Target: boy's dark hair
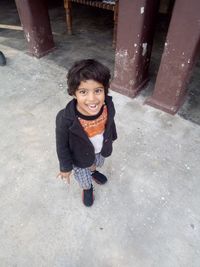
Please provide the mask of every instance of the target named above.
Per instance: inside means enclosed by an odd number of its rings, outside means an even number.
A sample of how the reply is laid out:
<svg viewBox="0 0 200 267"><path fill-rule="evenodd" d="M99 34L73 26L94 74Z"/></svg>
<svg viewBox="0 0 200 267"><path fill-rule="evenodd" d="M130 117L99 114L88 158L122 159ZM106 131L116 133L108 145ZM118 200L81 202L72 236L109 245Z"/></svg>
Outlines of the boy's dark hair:
<svg viewBox="0 0 200 267"><path fill-rule="evenodd" d="M75 62L68 72L67 76L68 92L69 95L75 95L75 93L79 86L82 81L91 80L97 81L103 85L105 90L105 95L109 94L108 93L109 83L111 75L110 74L110 70L105 66L99 62L93 59L86 59Z"/></svg>

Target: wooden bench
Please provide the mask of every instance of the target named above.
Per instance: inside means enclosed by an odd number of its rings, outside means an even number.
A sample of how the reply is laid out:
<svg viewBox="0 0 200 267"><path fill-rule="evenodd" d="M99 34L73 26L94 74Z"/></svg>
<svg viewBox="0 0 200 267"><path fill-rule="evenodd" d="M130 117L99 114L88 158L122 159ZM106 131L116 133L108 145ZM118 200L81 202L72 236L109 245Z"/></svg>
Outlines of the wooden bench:
<svg viewBox="0 0 200 267"><path fill-rule="evenodd" d="M64 5L66 12L66 21L68 34L72 34L72 14L71 16L72 3L76 3L85 5L97 8L108 10L110 10L114 12L113 20L114 20L113 40L113 42L112 44L114 48L116 44L116 34L117 26L118 8L118 0L115 1L115 4L105 3L99 1L81 0L64 0Z"/></svg>

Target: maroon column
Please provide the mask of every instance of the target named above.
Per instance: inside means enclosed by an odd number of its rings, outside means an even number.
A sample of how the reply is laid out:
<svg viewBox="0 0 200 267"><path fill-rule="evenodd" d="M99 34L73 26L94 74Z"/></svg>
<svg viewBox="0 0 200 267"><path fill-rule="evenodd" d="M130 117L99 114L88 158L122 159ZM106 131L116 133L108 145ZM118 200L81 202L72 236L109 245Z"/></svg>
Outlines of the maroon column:
<svg viewBox="0 0 200 267"><path fill-rule="evenodd" d="M39 58L43 56L49 52L54 48L53 38L49 19L48 10L45 1L37 0L31 1L33 0L15 0L17 7L19 15L24 31L26 40L27 40L29 52L32 55Z"/></svg>
<svg viewBox="0 0 200 267"><path fill-rule="evenodd" d="M158 5L156 0L119 0L119 11L117 31L117 41L115 57L115 62L114 79L111 84L111 89L112 89L128 96L134 97L144 85L148 78L148 69L149 65L153 39L155 20Z"/></svg>
<svg viewBox="0 0 200 267"><path fill-rule="evenodd" d="M186 90L193 65L200 49L200 0L193 0L189 2L186 0L176 0L168 33L162 58L153 94L146 102L148 104L172 114L176 113L184 100L186 94Z"/></svg>

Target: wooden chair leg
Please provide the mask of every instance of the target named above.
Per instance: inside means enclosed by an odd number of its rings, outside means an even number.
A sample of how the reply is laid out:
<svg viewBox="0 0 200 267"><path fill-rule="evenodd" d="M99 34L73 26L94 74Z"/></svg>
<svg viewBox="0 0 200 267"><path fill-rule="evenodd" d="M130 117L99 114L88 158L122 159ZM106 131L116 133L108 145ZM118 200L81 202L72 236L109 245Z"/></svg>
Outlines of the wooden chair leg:
<svg viewBox="0 0 200 267"><path fill-rule="evenodd" d="M67 30L68 34L70 34L71 36L72 32L72 23L71 8L71 1L69 0L64 0L64 5L66 12L66 18Z"/></svg>
<svg viewBox="0 0 200 267"><path fill-rule="evenodd" d="M115 48L116 46L117 32L117 27L118 13L118 1L116 1L114 12L114 25L113 34L113 38L112 47Z"/></svg>

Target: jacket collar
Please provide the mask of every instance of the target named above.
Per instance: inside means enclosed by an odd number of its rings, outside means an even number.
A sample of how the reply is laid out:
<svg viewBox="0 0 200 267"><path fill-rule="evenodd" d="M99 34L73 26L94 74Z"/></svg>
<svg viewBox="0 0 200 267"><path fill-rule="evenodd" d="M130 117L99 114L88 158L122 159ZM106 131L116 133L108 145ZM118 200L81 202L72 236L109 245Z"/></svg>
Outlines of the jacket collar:
<svg viewBox="0 0 200 267"><path fill-rule="evenodd" d="M72 99L68 104L66 108L66 115L67 119L71 120L72 122L71 126L69 127L70 131L84 139L88 140L88 136L87 135L83 129L81 125L75 112L76 104L77 103L76 99ZM107 120L106 127L104 134L106 137L109 132L112 125L113 120L115 113L114 107L112 101L112 97L110 96L106 96L105 98L105 102L107 106L108 110L108 116Z"/></svg>

